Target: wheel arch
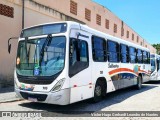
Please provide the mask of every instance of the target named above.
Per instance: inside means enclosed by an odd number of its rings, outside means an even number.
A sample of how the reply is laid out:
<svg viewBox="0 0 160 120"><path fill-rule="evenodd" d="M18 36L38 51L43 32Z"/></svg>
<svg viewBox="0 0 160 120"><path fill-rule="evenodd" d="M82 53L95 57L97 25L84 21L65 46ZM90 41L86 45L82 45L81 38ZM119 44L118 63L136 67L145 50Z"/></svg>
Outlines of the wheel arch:
<svg viewBox="0 0 160 120"><path fill-rule="evenodd" d="M100 77L96 80L95 84L95 86L97 82L99 82L104 86L105 90L105 95L107 91L107 81L105 77Z"/></svg>

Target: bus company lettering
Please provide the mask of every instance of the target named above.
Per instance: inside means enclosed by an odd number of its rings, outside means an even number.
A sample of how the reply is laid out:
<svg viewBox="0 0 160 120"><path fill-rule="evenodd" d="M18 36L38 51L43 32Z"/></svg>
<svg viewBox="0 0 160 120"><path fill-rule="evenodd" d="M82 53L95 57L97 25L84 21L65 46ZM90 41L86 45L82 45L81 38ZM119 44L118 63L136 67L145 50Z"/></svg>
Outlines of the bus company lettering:
<svg viewBox="0 0 160 120"><path fill-rule="evenodd" d="M108 68L119 68L119 65L111 63L109 63L108 66Z"/></svg>

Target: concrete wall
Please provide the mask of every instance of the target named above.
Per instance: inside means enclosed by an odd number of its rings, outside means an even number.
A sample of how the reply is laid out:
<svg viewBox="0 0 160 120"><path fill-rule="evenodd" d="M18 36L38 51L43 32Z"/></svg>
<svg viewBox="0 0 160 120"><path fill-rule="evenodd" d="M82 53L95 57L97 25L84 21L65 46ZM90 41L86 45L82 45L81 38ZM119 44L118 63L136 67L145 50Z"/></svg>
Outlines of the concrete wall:
<svg viewBox="0 0 160 120"><path fill-rule="evenodd" d="M6 0L1 0L0 3L14 8L14 18L10 18L2 15L0 15L0 42L1 40L0 47L0 79L0 83L4 85L4 83L11 84L13 84L13 71L15 63L15 59L17 46L17 40L13 41L12 42L12 51L10 55L8 54L8 50L7 41L10 37L19 36L21 28L21 10L21 6L16 4L14 4Z"/></svg>

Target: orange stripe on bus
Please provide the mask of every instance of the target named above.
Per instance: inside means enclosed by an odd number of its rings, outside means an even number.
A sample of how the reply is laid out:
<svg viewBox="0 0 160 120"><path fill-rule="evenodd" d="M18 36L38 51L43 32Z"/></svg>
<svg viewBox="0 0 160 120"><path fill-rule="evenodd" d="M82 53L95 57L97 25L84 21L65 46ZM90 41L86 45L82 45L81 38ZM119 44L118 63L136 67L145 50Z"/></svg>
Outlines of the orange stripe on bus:
<svg viewBox="0 0 160 120"><path fill-rule="evenodd" d="M109 75L119 72L125 71L134 73L134 71L130 69L126 68L120 68L113 70L109 72Z"/></svg>
<svg viewBox="0 0 160 120"><path fill-rule="evenodd" d="M135 73L134 70L133 70L126 68L119 68L114 70L113 70L109 72L109 76L110 75L120 72L131 72L135 74L138 74L139 72L143 72L147 74L149 74L149 73L143 70L139 70L138 73Z"/></svg>

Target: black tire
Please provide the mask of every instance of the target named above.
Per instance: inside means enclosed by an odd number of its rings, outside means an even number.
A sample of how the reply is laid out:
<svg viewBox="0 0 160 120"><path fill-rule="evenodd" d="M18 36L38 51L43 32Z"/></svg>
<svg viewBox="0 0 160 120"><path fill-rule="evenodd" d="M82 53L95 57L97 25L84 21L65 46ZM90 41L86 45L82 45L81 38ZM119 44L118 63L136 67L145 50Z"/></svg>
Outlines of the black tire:
<svg viewBox="0 0 160 120"><path fill-rule="evenodd" d="M96 85L95 86L94 95L93 100L94 102L98 102L102 100L102 98L106 95L104 94L105 90L104 85L103 86L102 82L97 81Z"/></svg>
<svg viewBox="0 0 160 120"><path fill-rule="evenodd" d="M139 90L142 88L142 77L140 76L137 77L137 82L136 89Z"/></svg>

